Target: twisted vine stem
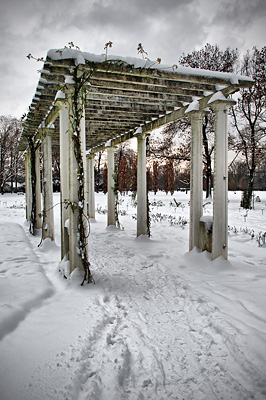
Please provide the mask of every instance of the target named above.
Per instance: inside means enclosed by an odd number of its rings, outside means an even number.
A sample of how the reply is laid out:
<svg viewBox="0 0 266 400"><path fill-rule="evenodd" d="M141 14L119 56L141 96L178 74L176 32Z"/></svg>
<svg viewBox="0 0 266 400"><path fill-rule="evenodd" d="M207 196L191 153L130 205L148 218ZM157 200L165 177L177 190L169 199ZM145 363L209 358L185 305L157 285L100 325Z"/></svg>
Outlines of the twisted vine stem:
<svg viewBox="0 0 266 400"><path fill-rule="evenodd" d="M85 204L85 175L81 143L81 130L80 126L83 115L83 110L86 99L86 85L91 75L90 73L88 76L84 73L80 74L77 66L73 72L72 76L74 81L74 89L69 106L70 109L69 118L72 129L71 133L71 137L73 145L74 153L77 165L78 195L78 202L73 202L67 201L67 207L70 206L73 213L77 211L77 227L78 253L81 258L81 262L85 272L83 280L81 284L82 286L87 279L87 283L94 282L90 268L90 263L88 259L87 244L88 235L87 231L88 223L88 217L84 214Z"/></svg>
<svg viewBox="0 0 266 400"><path fill-rule="evenodd" d="M31 179L32 199L32 204L30 216L30 221L29 232L33 235L34 235L34 231L36 219L36 180L35 159L35 148L33 139L29 136L28 141L30 151L30 155L31 175Z"/></svg>
<svg viewBox="0 0 266 400"><path fill-rule="evenodd" d="M34 141L34 137L28 137L28 143L30 151L30 164L31 170L30 168L31 178L32 200L32 204L30 216L30 222L29 231L33 236L35 233L36 221L37 217L36 196L36 183L37 179L36 174L36 167L35 163L36 159L36 153L35 155L36 150L40 147L41 143L40 141L37 141L35 145Z"/></svg>

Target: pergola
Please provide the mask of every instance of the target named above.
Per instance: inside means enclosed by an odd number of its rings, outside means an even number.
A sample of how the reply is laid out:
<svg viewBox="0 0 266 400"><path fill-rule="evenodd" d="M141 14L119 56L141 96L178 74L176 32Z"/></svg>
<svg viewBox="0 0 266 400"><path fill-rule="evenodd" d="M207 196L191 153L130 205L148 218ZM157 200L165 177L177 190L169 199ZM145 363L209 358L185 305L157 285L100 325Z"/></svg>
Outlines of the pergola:
<svg viewBox="0 0 266 400"><path fill-rule="evenodd" d="M35 227L43 229L43 238L54 238L52 189L52 146L60 146L61 222L61 256L69 258L71 270L82 265L78 247L77 222L76 211L64 204L78 204L79 177L73 142L73 103L80 114L78 132L80 139L84 173L85 191L84 212L91 218L95 218L94 199L94 154L107 148L108 166L108 225L115 225L114 170L114 150L115 146L133 137L137 137L138 145L137 221L137 235L147 234L146 193L146 135L156 129L188 116L191 120L190 234L189 249L196 247L201 248L202 238L200 223L203 214L202 199L202 119L206 109L212 108L215 114L214 191L212 241L212 259L222 256L227 259L227 228L228 224L227 197L228 176L227 171L227 109L236 102L229 96L241 89L252 86L252 79L230 73L223 73L182 67L162 65L149 60L92 54L68 48L48 51L36 90L26 118L19 148L25 152L26 174L26 216L29 221L32 215L32 196L36 199ZM43 210L41 210L40 169L40 159L38 142L42 146L43 158ZM82 83L82 91L76 88ZM32 178L36 183L33 187Z"/></svg>

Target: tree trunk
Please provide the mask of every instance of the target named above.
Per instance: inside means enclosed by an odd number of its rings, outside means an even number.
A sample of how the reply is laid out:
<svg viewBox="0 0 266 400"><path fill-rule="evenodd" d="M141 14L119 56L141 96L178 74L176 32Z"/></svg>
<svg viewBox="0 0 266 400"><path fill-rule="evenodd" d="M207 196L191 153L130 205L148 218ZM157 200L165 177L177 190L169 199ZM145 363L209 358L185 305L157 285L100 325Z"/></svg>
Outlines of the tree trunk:
<svg viewBox="0 0 266 400"><path fill-rule="evenodd" d="M3 160L2 147L0 143L1 148L0 157L0 191L2 195L3 193L3 188L4 184L3 179L3 175L4 165Z"/></svg>
<svg viewBox="0 0 266 400"><path fill-rule="evenodd" d="M12 174L10 178L10 187L11 193L13 193L13 189L14 177L14 159L12 151L11 150L10 160L10 164L11 174Z"/></svg>
<svg viewBox="0 0 266 400"><path fill-rule="evenodd" d="M29 229L31 234L34 235L35 233L36 213L36 194L35 190L36 186L36 179L35 160L35 149L33 139L30 138L29 141L30 152L31 172L32 192L32 205L30 221L30 227Z"/></svg>
<svg viewBox="0 0 266 400"><path fill-rule="evenodd" d="M96 174L95 185L95 190L98 194L100 187L100 168L102 152L99 152L98 155L98 159L96 172L95 176Z"/></svg>
<svg viewBox="0 0 266 400"><path fill-rule="evenodd" d="M243 191L242 196L241 204L239 205L245 209L251 209L252 207L252 197L254 186L254 174L255 170L253 168L249 170L248 183L248 188Z"/></svg>

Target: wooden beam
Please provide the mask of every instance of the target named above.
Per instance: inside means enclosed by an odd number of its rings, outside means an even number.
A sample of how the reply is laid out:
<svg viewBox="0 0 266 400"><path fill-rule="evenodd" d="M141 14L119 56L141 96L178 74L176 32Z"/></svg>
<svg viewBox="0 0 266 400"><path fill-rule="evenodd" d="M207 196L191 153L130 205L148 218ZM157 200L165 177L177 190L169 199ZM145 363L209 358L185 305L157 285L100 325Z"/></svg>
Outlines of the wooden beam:
<svg viewBox="0 0 266 400"><path fill-rule="evenodd" d="M55 121L58 117L60 112L60 108L56 106L55 105L49 113L45 120L45 127L49 128Z"/></svg>
<svg viewBox="0 0 266 400"><path fill-rule="evenodd" d="M143 127L143 132L149 132L176 121L185 117L186 117L186 111L188 107L184 106L178 110L172 112L166 115L159 118L155 121L153 121L147 124ZM211 98L214 94L210 94L209 96L204 97L199 100L199 111L212 107L208 103ZM226 96L229 94L234 93L236 89L237 90L234 86L223 88L221 92Z"/></svg>
<svg viewBox="0 0 266 400"><path fill-rule="evenodd" d="M132 93L132 95L137 94L145 93L146 95L151 94L156 94L173 95L196 96L203 96L203 94L206 89L194 89L191 87L186 88L182 88L180 84L177 86L172 84L168 86L164 85L154 85L144 84L130 83L121 81L99 80L92 78L90 79L90 83L93 88L97 88L101 92L103 89L108 90L112 93L119 92L123 92ZM215 89L212 84L208 90L215 92Z"/></svg>

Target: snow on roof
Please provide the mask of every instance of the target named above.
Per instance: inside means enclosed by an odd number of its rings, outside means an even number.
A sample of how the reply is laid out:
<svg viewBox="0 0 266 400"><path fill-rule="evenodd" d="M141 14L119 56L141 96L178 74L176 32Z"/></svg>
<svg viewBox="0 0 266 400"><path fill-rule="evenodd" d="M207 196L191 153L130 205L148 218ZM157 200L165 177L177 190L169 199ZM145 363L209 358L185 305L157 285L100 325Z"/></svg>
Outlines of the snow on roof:
<svg viewBox="0 0 266 400"><path fill-rule="evenodd" d="M139 126L135 132L134 135L142 134L143 131L141 126Z"/></svg>
<svg viewBox="0 0 266 400"><path fill-rule="evenodd" d="M75 82L71 76L65 76L65 84L75 84Z"/></svg>
<svg viewBox="0 0 266 400"><path fill-rule="evenodd" d="M218 100L227 101L231 99L226 98L222 92L220 91L217 92L209 99L208 104L210 104Z"/></svg>
<svg viewBox="0 0 266 400"><path fill-rule="evenodd" d="M43 84L48 84L49 82L45 79L41 77L40 76L39 82Z"/></svg>
<svg viewBox="0 0 266 400"><path fill-rule="evenodd" d="M50 59L54 61L66 59L74 59L76 66L80 64L84 64L88 61L96 63L101 63L107 60L110 61L121 61L133 66L134 68L138 68L155 69L166 72L176 72L180 74L189 75L196 75L208 78L215 78L227 80L232 84L237 84L239 80L244 81L252 81L251 78L231 73L220 72L181 66L162 64L160 64L156 61L149 60L140 58L116 56L117 55L108 55L106 60L106 54L96 55L92 53L84 52L76 49L64 48L62 49L52 49L48 51L47 56Z"/></svg>
<svg viewBox="0 0 266 400"><path fill-rule="evenodd" d="M109 140L105 143L105 147L111 147L112 145L112 140L111 139Z"/></svg>
<svg viewBox="0 0 266 400"><path fill-rule="evenodd" d="M65 99L66 98L65 93L64 93L60 90L59 90L56 95L55 100L56 101L58 99Z"/></svg>
<svg viewBox="0 0 266 400"><path fill-rule="evenodd" d="M191 102L185 112L185 114L190 112L193 111L198 111L199 109L199 101L197 100L193 100L195 101Z"/></svg>

